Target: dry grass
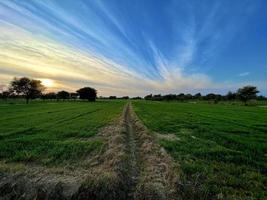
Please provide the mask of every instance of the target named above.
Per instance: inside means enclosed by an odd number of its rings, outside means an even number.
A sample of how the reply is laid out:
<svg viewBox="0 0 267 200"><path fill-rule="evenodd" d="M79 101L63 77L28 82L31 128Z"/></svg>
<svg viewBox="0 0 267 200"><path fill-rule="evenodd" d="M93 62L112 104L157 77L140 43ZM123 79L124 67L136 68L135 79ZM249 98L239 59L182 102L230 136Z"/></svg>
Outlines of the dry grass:
<svg viewBox="0 0 267 200"><path fill-rule="evenodd" d="M136 195L136 199L179 199L179 195L176 190L176 186L179 182L178 171L178 167L174 165L169 155L165 151L165 150L158 145L155 138L142 123L137 117L133 110L131 113L134 127L136 131L141 147L140 149L142 157L142 170L140 176L140 180L137 187Z"/></svg>
<svg viewBox="0 0 267 200"><path fill-rule="evenodd" d="M125 122L123 116L123 114L119 121L116 125L110 126L101 131L101 135L105 138L109 138L106 144L106 150L101 156L101 164L92 170L91 172L87 177L79 191L79 196L89 196L93 199L126 199L128 190L127 183L128 178L127 175L127 160L125 136Z"/></svg>

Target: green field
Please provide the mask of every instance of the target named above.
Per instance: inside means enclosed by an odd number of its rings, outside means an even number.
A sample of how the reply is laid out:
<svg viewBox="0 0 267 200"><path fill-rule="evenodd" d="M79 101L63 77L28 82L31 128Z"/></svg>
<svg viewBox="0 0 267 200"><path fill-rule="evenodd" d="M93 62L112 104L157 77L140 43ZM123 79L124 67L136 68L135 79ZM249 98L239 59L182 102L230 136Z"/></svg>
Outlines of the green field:
<svg viewBox="0 0 267 200"><path fill-rule="evenodd" d="M166 149L176 163L181 182L178 191L182 194L184 199L267 199L267 106L246 106L224 102L223 104L212 104L201 102L193 103L140 101L142 100L132 101L133 109L141 120L157 139L160 145ZM7 163L33 163L45 166L63 166L68 165L76 166L89 156L100 153L104 143L103 138L96 136L100 129L106 125L115 121L122 115L123 108L128 101L120 101L100 100L93 103L86 102L58 101L33 101L27 105L22 101L0 102L0 161Z"/></svg>
<svg viewBox="0 0 267 200"><path fill-rule="evenodd" d="M119 117L125 103L118 101L99 101L94 103L82 102L31 102L28 106L23 102L18 101L15 103L0 103L0 159L10 162L18 161L31 162L48 165L50 164L54 165L61 164L72 163L82 159L92 153L100 150L103 142L98 138L94 138L99 129L105 125Z"/></svg>
<svg viewBox="0 0 267 200"><path fill-rule="evenodd" d="M181 170L182 186L180 189L185 193L185 199L193 197L197 199L267 199L267 107L246 106L199 103L155 102L141 101L133 102L135 112L149 129L158 135L160 143L180 166Z"/></svg>

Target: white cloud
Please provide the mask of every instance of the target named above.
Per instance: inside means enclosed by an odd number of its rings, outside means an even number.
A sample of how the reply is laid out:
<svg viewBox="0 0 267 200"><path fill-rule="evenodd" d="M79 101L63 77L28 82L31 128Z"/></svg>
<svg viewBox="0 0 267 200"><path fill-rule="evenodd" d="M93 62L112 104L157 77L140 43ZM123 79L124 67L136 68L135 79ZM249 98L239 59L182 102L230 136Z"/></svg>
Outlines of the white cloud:
<svg viewBox="0 0 267 200"><path fill-rule="evenodd" d="M237 75L240 77L244 77L250 75L250 72L243 72Z"/></svg>

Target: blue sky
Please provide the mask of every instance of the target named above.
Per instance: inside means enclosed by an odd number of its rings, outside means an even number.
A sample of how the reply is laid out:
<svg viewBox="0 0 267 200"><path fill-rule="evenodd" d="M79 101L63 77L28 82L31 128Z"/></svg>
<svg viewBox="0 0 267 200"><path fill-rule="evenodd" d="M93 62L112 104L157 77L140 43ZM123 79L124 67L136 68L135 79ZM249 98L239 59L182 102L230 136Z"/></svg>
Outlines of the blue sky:
<svg viewBox="0 0 267 200"><path fill-rule="evenodd" d="M50 80L54 83L47 90L56 90L63 89L74 90L82 86L88 85L97 88L100 95L144 95L148 93L161 93L200 92L204 93L211 92L225 93L229 90L235 90L243 85L252 84L257 86L263 94L267 94L267 2L263 0L173 0L99 0L92 1L82 0L50 0L20 0L16 1L6 0L0 0L0 87L4 87L13 76L29 76L46 80Z"/></svg>

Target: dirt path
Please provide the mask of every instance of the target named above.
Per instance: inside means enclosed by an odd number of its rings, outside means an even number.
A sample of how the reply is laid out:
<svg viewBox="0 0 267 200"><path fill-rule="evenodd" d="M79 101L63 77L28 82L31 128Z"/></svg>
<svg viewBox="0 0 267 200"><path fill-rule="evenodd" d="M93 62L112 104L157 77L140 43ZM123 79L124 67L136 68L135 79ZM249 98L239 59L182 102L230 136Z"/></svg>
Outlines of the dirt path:
<svg viewBox="0 0 267 200"><path fill-rule="evenodd" d="M126 131L126 135L127 149L126 149L128 156L128 171L129 183L129 187L128 198L130 199L134 199L134 195L136 190L136 186L138 182L140 171L140 145L137 138L135 131L132 124L132 121L130 113L130 104L126 105L126 109L124 114L124 118Z"/></svg>
<svg viewBox="0 0 267 200"><path fill-rule="evenodd" d="M126 132L125 134L126 148L128 172L127 176L128 178L129 186L128 199L156 199L160 200L175 199L179 199L176 193L177 189L176 185L178 180L176 175L173 169L173 164L170 157L167 154L164 149L163 149L158 145L156 140L152 133L151 134L138 118L133 110L131 103L128 103L125 108L124 113L124 124Z"/></svg>

